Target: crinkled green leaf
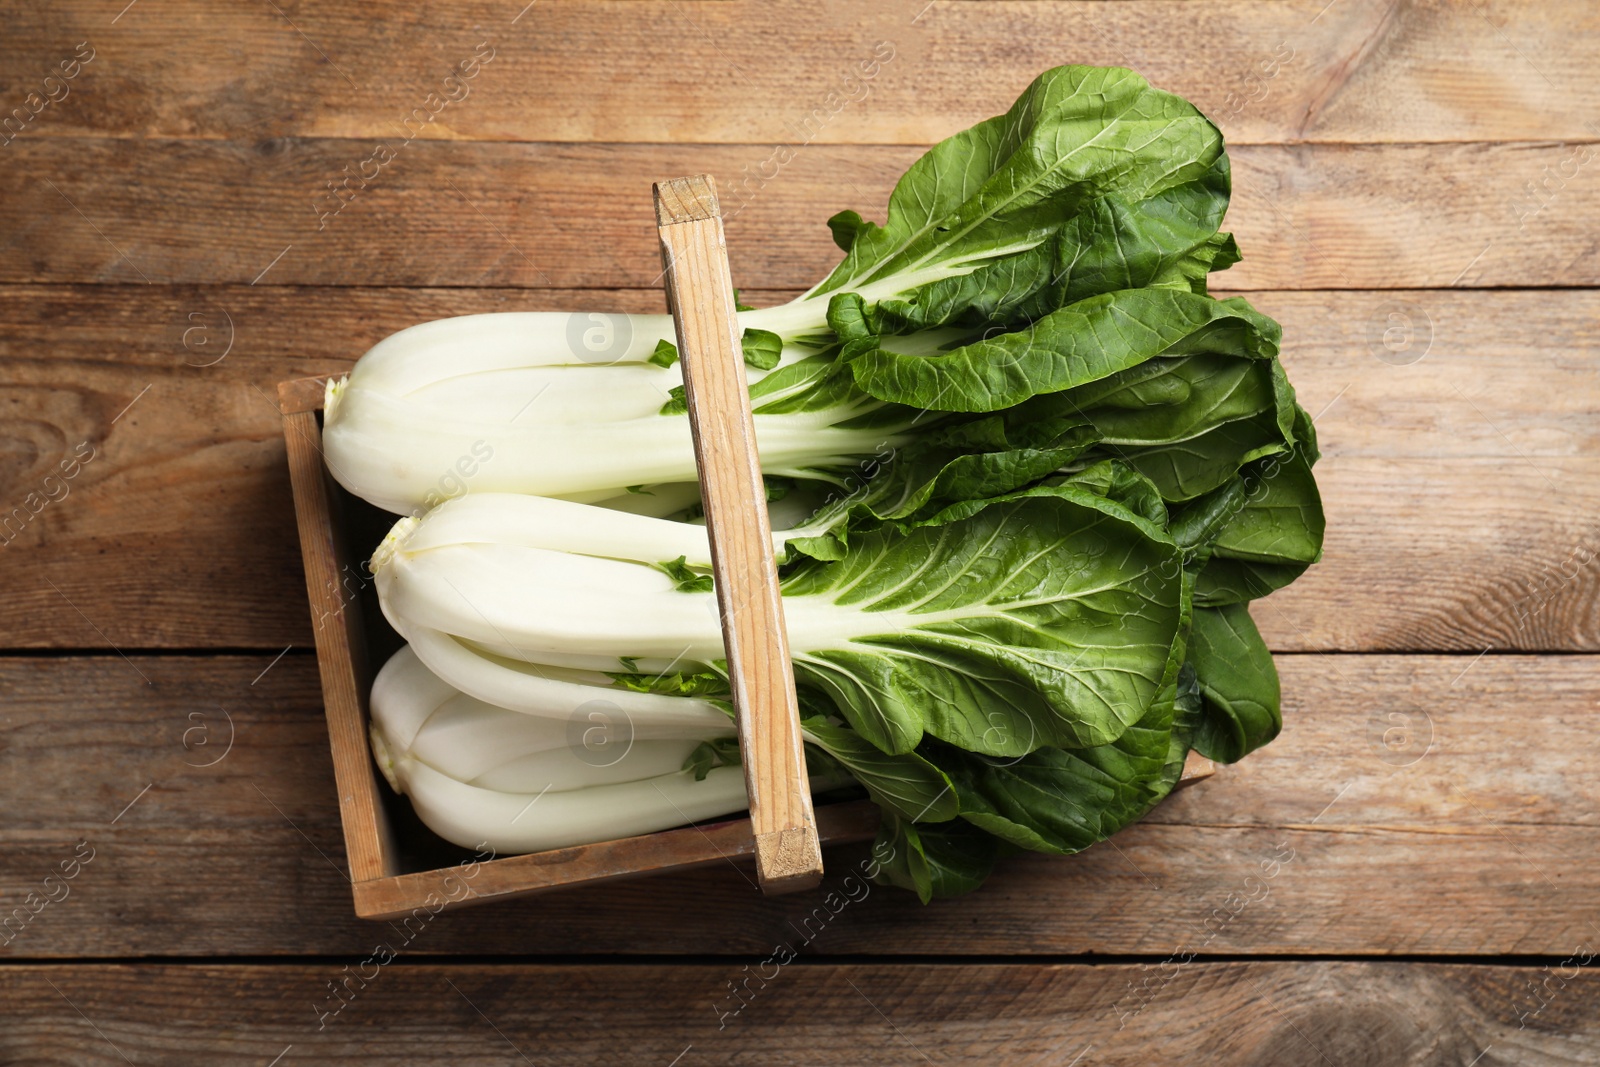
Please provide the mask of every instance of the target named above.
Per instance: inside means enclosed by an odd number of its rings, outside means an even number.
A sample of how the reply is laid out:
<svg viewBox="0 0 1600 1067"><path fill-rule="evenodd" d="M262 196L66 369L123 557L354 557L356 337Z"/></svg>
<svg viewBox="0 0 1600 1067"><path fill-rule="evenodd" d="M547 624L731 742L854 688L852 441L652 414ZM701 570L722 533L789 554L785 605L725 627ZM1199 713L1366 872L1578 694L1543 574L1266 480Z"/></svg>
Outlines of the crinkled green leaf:
<svg viewBox="0 0 1600 1067"><path fill-rule="evenodd" d="M668 340L660 339L653 352L648 358L648 362L660 367L669 368L675 365L679 359L679 354L675 345Z"/></svg>
<svg viewBox="0 0 1600 1067"><path fill-rule="evenodd" d="M1108 445L1125 448L1147 447L1190 439L1222 424L1276 411L1272 361L1228 353L1208 352L1195 355L1149 359L1136 367L1069 391L1061 399L1095 425Z"/></svg>
<svg viewBox="0 0 1600 1067"><path fill-rule="evenodd" d="M723 766L739 766L742 760L738 739L725 737L703 742L696 746L686 758L682 770L694 773L696 781L703 781L712 769Z"/></svg>
<svg viewBox="0 0 1600 1067"><path fill-rule="evenodd" d="M955 817L959 806L952 784L943 772L915 752L892 755L883 752L849 728L813 718L804 720L802 726L808 744L820 747L859 782L880 807L913 821L930 823L946 821Z"/></svg>
<svg viewBox="0 0 1600 1067"><path fill-rule="evenodd" d="M827 223L837 247L848 253L859 234L870 226L856 211L847 209L836 214L828 219Z"/></svg>
<svg viewBox="0 0 1600 1067"><path fill-rule="evenodd" d="M1204 705L1195 733L1192 745L1206 757L1231 764L1276 737L1282 727L1280 687L1273 660L1243 603L1216 608L1195 608L1190 657Z"/></svg>
<svg viewBox="0 0 1600 1067"><path fill-rule="evenodd" d="M1050 474L1083 453L1096 439L1092 428L1056 420L1011 427L997 417L946 426L943 431L931 432L872 465L871 476L848 492L835 494L803 524L808 535L790 539L789 550L821 559L841 559L851 527L894 521L913 525L951 503L999 496L1018 490Z"/></svg>
<svg viewBox="0 0 1600 1067"><path fill-rule="evenodd" d="M915 892L925 905L934 899L961 895L976 889L987 879L1000 852L1000 843L995 837L961 820L935 824L913 824L892 814L886 814L873 847L873 856L884 857L875 880Z"/></svg>
<svg viewBox="0 0 1600 1067"><path fill-rule="evenodd" d="M780 361L783 347L783 340L778 334L771 331L754 328L746 328L741 334L741 345L744 361L750 366L763 370L769 370L777 366Z"/></svg>
<svg viewBox="0 0 1600 1067"><path fill-rule="evenodd" d="M1152 481L1168 502L1186 502L1218 489L1237 477L1241 466L1256 456L1286 451L1275 425L1274 413L1269 410L1249 419L1226 422L1193 438L1175 443L1144 448L1116 450L1126 462Z"/></svg>
<svg viewBox="0 0 1600 1067"><path fill-rule="evenodd" d="M675 582L679 591L686 592L711 592L714 588L712 576L704 570L691 567L686 564L686 557L680 556L675 560L658 562L655 566Z"/></svg>
<svg viewBox="0 0 1600 1067"><path fill-rule="evenodd" d="M1062 479L1059 484L1087 491L1114 501L1155 526L1165 528L1168 522L1168 510L1157 487L1147 478L1121 460L1110 459L1099 461Z"/></svg>
<svg viewBox="0 0 1600 1067"><path fill-rule="evenodd" d="M1221 133L1186 100L1151 88L1142 77L1126 69L1064 66L1042 73L1007 112L938 143L911 166L892 192L885 221L881 227L847 215L835 216L835 237L848 254L812 293L859 292L871 303L902 300L894 315L912 315L912 299L927 301L914 314L919 321L950 321L969 312L992 318L1000 307L1019 305L1084 257L1080 242L1103 243L1121 230L1096 220L1079 223L1080 215L1109 211L1107 200L1136 215L1151 200L1150 221L1133 223L1140 253L1119 269L1133 278L1149 274L1144 249L1171 241L1168 257L1183 257L1214 231L1227 202Z"/></svg>
<svg viewBox="0 0 1600 1067"><path fill-rule="evenodd" d="M1237 506L1231 509L1211 540L1208 557L1197 579L1196 602L1214 606L1256 599L1291 582L1321 557L1325 523L1319 492L1311 469L1318 455L1314 429L1307 414L1296 407L1295 442L1290 451L1253 462L1240 481Z"/></svg>
<svg viewBox="0 0 1600 1067"><path fill-rule="evenodd" d="M878 333L900 333L948 323L1001 324L1036 320L1059 308L1104 292L1145 287L1172 287L1204 294L1209 272L1229 266L1238 257L1230 236L1217 232L1229 199L1228 157L1218 155L1206 172L1132 204L1112 193L1084 202L1051 238L1035 248L985 265L970 273L926 284L904 299L883 299L871 313Z"/></svg>
<svg viewBox="0 0 1600 1067"><path fill-rule="evenodd" d="M1160 690L1140 719L1119 737L1106 744L1074 749L1051 747L1038 749L1018 759L1001 760L935 743L924 746L931 760L949 773L961 799L962 818L1016 847L1058 854L1077 852L1103 839L1144 815L1170 791L1181 771L1181 742L1172 738L1192 689L1184 664L1188 646L1188 608L1167 654ZM1175 757L1179 765L1176 774L1171 767Z"/></svg>
<svg viewBox="0 0 1600 1067"><path fill-rule="evenodd" d="M940 353L910 355L880 346L859 354L848 364L858 386L866 393L889 402L944 411L997 411L1041 394L1055 393L1096 382L1156 358L1216 353L1265 360L1276 354L1280 333L1278 325L1239 301L1219 301L1182 290L1137 288L1092 297L1052 313L1028 326Z"/></svg>
<svg viewBox="0 0 1600 1067"><path fill-rule="evenodd" d="M1180 626L1183 609L1179 550L1161 531L1111 502L1076 489L1054 488L1019 497L957 504L907 534L879 529L853 538L846 558L833 562L803 561L782 583L792 634L810 596L868 615L848 621L858 631L873 613L883 613L883 632L793 652L797 680L827 693L853 728L885 752L910 752L926 733L969 750L1010 757L1049 744L1086 745L1112 741L1140 718L1162 687L1167 656Z"/></svg>

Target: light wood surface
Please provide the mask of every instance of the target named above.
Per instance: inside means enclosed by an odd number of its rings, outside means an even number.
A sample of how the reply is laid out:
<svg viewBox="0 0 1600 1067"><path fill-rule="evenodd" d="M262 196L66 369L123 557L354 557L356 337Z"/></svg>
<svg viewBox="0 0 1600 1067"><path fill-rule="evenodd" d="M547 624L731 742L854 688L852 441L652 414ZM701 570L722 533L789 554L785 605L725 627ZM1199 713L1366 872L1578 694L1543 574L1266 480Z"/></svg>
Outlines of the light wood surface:
<svg viewBox="0 0 1600 1067"><path fill-rule="evenodd" d="M142 2L111 25L123 4L18 5L7 28L3 55L20 73L43 76L87 37L98 51L61 105L50 109L25 136L164 137L236 141L248 152L293 151L282 139L312 136L358 139L341 163L357 164L380 140L397 147L406 139L740 143L772 146L779 143L925 144L1004 110L1038 71L1066 62L1133 66L1161 86L1199 103L1235 142L1382 142L1594 139L1595 115L1586 105L1600 30L1593 8L1578 2L1391 3L1386 0L1121 0L1112 4L1074 0L827 0L598 1L535 5L464 0L445 12L386 0L356 9L197 1L175 7ZM652 63L648 77L619 77L618 56ZM401 125L433 92L432 121Z"/></svg>
<svg viewBox="0 0 1600 1067"><path fill-rule="evenodd" d="M639 193L662 173L754 171L773 155L773 145L417 143L322 228L311 194L361 156L360 142L320 139L267 145L267 152L215 140L137 144L104 138L21 138L7 147L0 189L0 282L51 282L429 286L616 287L658 289L659 260L651 212ZM1600 225L1600 148L1578 144L1311 144L1231 147L1234 198L1227 222L1246 258L1217 279L1221 289L1304 289L1593 286L1600 282L1600 260L1589 237ZM893 183L922 152L918 147L812 144L725 215L733 275L739 288L809 288L841 258L824 221L846 207L879 221ZM560 202L559 214L532 207Z"/></svg>
<svg viewBox="0 0 1600 1067"><path fill-rule="evenodd" d="M771 945L759 954L683 964L567 965L397 962L380 965L380 946L403 945L402 934L383 928L354 962L116 966L0 967L0 1050L49 1048L64 1062L89 1066L202 1061L222 1067L260 1067L281 1054L283 1063L342 1065L359 1058L419 1065L489 1064L734 1063L897 1065L912 1063L1102 1064L1135 1067L1171 1060L1262 1067L1390 1064L1402 1067L1557 1067L1590 1062L1600 1035L1600 989L1569 955L1547 967L1399 962L1213 962L1160 959L1136 963L990 963L963 967L866 963L776 964ZM158 1025L173 1002L189 1009Z"/></svg>
<svg viewBox="0 0 1600 1067"><path fill-rule="evenodd" d="M653 186L667 298L673 318L711 551L714 581L738 729L760 885L768 895L810 889L821 881L823 866L799 726L799 712L751 410L721 216L714 180L707 174L659 182Z"/></svg>

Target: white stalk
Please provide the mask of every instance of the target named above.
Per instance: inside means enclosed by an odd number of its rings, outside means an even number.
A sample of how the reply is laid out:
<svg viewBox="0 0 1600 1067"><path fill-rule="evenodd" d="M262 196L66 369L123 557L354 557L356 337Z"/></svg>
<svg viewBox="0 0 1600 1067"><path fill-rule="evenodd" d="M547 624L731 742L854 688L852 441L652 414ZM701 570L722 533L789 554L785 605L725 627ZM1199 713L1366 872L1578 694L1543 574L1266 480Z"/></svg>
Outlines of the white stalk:
<svg viewBox="0 0 1600 1067"><path fill-rule="evenodd" d="M636 730L650 728L713 731L701 735L708 738L729 722L727 714L709 700L640 692L617 685L604 673L571 669L494 655L443 632L407 622L402 632L421 661L448 684L485 702L526 714L566 718L578 714L588 703L601 699L627 717ZM620 671L621 665L613 661L609 668Z"/></svg>
<svg viewBox="0 0 1600 1067"><path fill-rule="evenodd" d="M695 481L696 470L686 416L662 416L659 411L682 381L681 366L661 367L647 361L660 341L674 339L670 316L587 313L499 313L438 320L402 330L371 348L345 380L330 380L324 411L324 449L331 472L347 489L385 509L409 514L462 492L518 492L592 500L621 494L628 486ZM841 430L834 425L863 412L844 409L755 418L764 471L793 476L815 467L837 465L900 440L882 430ZM740 324L776 331L786 338L779 366L793 364L818 352L795 338L825 329L825 301L741 313ZM772 372L746 368L752 384Z"/></svg>
<svg viewBox="0 0 1600 1067"><path fill-rule="evenodd" d="M393 757L392 774L424 823L439 836L462 847L474 848L486 843L497 852L510 854L542 851L647 834L749 809L741 767L713 768L702 782L683 770L643 780L540 793L511 793L464 784L403 753Z"/></svg>
<svg viewBox="0 0 1600 1067"><path fill-rule="evenodd" d="M514 496L480 495L451 502L420 519L401 519L372 560L381 607L395 628L418 647L418 654L446 679L477 696L472 682L458 674L457 657L438 635L447 635L472 658L490 657L597 671L621 671L623 657L636 659L642 671L695 670L725 657L715 594L680 591L674 580L651 564L685 555L690 562L710 562L703 527L589 507L586 518L548 522L548 512L570 510ZM912 619L902 610L874 611L835 603L828 598L800 596L785 598L786 627L795 656L867 637L892 635L933 618Z"/></svg>
<svg viewBox="0 0 1600 1067"><path fill-rule="evenodd" d="M614 694L604 688L564 679L568 692L553 701L510 710L461 693L430 671L413 649L403 649L389 660L373 684L371 738L375 760L396 791L409 796L421 820L444 839L468 848L486 843L502 853L534 852L650 833L748 809L742 767L714 767L701 782L681 767L700 741L734 735L731 718L704 700L658 696L657 700L710 707L718 719L714 725L690 723L688 717L642 722L610 702ZM848 776L812 780L814 791L849 784Z"/></svg>
<svg viewBox="0 0 1600 1067"><path fill-rule="evenodd" d="M646 362L661 341L677 343L671 315L588 312L505 312L458 316L426 322L398 331L376 344L363 356L351 381L400 397L432 387L465 373L478 374L543 367L609 370L628 363L662 371L662 380L681 385L681 375L676 368L658 368ZM769 330L789 340L826 330L827 300L794 303L738 313L739 327ZM810 353L802 349L790 353L786 345L785 363ZM751 368L748 373L753 382L768 372ZM453 372L441 379L441 367Z"/></svg>
<svg viewBox="0 0 1600 1067"><path fill-rule="evenodd" d="M659 776L680 770L689 754L704 740L735 735L733 720L716 709L717 719L705 724L685 715L680 721L655 719L638 723L600 688L567 681L570 698L539 705L539 714L524 714L471 697L440 680L407 646L390 659L374 682L371 704L373 726L390 754L406 754L465 784L509 792L565 790Z"/></svg>
<svg viewBox="0 0 1600 1067"><path fill-rule="evenodd" d="M449 545L483 543L540 548L594 557L663 563L683 557L688 566L709 567L711 563L708 535L703 524L674 521L609 506L603 508L562 499L514 494L472 494L446 502L428 514L425 521L401 519L386 542L405 543L407 552L414 554ZM789 540L824 533L826 526L805 524L814 510L803 502L786 514L787 499L771 507L774 552L782 558ZM791 528L778 528L776 524L785 517L798 521ZM670 503L688 503L677 495ZM636 494L620 500L639 499Z"/></svg>
<svg viewBox="0 0 1600 1067"><path fill-rule="evenodd" d="M708 534L703 526L617 511L559 499L512 494L474 494L451 500L429 513L424 523L402 521L395 526L409 553L415 554L450 545L482 543L540 548L604 558L670 561L683 555L690 566L710 566ZM782 548L781 533L775 535L775 547Z"/></svg>
<svg viewBox="0 0 1600 1067"><path fill-rule="evenodd" d="M575 399L564 409L538 389L500 385L486 378L475 382L449 404L391 396L351 383L335 390L336 398L325 414L324 448L330 471L348 490L387 510L406 514L464 490L598 498L624 494L629 486L695 481L697 471L687 417L658 414L667 394L651 387L642 399L628 382L609 378L604 382L572 387L572 393L619 416L608 421L590 416ZM901 443L904 436L876 428L846 429L835 426L839 411L753 416L764 473L800 477L813 467L838 465Z"/></svg>

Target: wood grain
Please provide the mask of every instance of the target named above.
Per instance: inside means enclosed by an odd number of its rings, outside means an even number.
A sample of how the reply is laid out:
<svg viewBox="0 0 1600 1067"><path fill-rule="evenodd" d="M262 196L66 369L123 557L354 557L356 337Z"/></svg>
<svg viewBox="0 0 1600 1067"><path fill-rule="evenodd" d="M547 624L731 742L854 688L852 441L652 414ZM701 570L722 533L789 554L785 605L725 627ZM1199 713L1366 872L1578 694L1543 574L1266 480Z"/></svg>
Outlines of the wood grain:
<svg viewBox="0 0 1600 1067"><path fill-rule="evenodd" d="M438 914L406 954L764 953L785 937L803 954L1419 954L1566 954L1598 937L1590 923L1600 872L1588 861L1600 832L1600 754L1583 742L1600 692L1600 656L1282 656L1285 733L1265 749L1174 796L1143 823L1077 857L1009 859L978 894L925 907L903 893L863 883L864 846L830 849L821 890L769 900L754 891L750 870L732 865ZM6 714L0 733L0 921L86 839L97 855L70 884L71 895L37 914L0 949L11 957L356 954L392 927L354 921L315 665L295 652L273 665L271 656L0 659Z"/></svg>
<svg viewBox="0 0 1600 1067"><path fill-rule="evenodd" d="M657 287L659 266L647 189L660 173L708 172L719 176L734 280L742 288L805 288L821 278L840 259L824 221L844 207L880 221L890 189L920 151L901 146L808 146L765 181L742 179L772 154L769 145L684 146L418 143L368 181L352 184L339 202L326 198L325 182L373 151L372 143L318 139L238 143L37 138L11 144L0 180L0 282L233 283L354 286ZM1580 286L1600 284L1600 255L1589 235L1600 227L1600 146L1539 143L1245 146L1232 150L1235 194L1228 220L1246 257L1217 281L1232 289Z"/></svg>
<svg viewBox="0 0 1600 1067"><path fill-rule="evenodd" d="M753 833L751 819L731 819L633 837L518 856L504 856L479 863L467 860L472 876L464 877L460 862L441 861L438 867L352 884L356 915L369 919L404 919L418 910L497 904L529 896L555 892L578 894L592 892L597 884L731 864L754 857L759 873L761 839ZM823 805L813 818L813 847L873 840L878 830L878 807L865 800L846 800ZM1179 787L1187 787L1213 773L1201 765L1191 770L1187 763ZM771 894L767 881L760 881L760 889Z"/></svg>
<svg viewBox="0 0 1600 1067"><path fill-rule="evenodd" d="M799 723L799 711L756 440L720 208L713 178L700 175L653 185L667 298L673 317L712 560L712 568L740 744L760 885L768 895L811 889L821 881L823 867Z"/></svg>
<svg viewBox="0 0 1600 1067"><path fill-rule="evenodd" d="M121 4L32 5L12 13L0 62L15 72L5 104L13 107L86 38L98 51L62 99L26 126L26 139L81 134L260 141L288 136L405 138L404 119L428 107L409 129L424 138L545 141L927 143L1004 110L1034 75L1061 62L1132 65L1159 86L1189 97L1214 117L1234 142L1593 139L1592 57L1600 47L1600 22L1581 0L1528 5L1499 0L1479 4L1228 0L1180 5L1139 0L1115 4L1013 0L976 4L909 0L632 3L625 0L535 6L472 0L439 11L391 2L361 7L242 5L202 0L176 8L148 4L115 19ZM674 57L670 70L652 66L648 77L617 77L617 56Z"/></svg>
<svg viewBox="0 0 1600 1067"><path fill-rule="evenodd" d="M1600 693L1600 656L1508 656L1504 650L1600 651L1600 421L1600 298L1600 167L1593 75L1600 15L1579 0L1337 0L1084 3L1076 0L696 0L412 4L69 1L9 9L0 39L0 117L16 117L81 41L94 52L61 99L0 136L0 518L23 516L0 540L0 649L99 649L98 655L0 655L0 958L0 1063L505 1063L899 1063L1600 1064L1600 995L1577 967L1595 952L1600 770L1589 736ZM923 146L1004 108L1035 73L1060 62L1124 63L1202 106L1230 138L1242 264L1218 279L1285 321L1290 374L1322 433L1327 560L1256 613L1275 649L1458 650L1459 655L1282 655L1286 732L1271 747L1172 798L1143 823L1077 858L1012 858L979 894L927 907L859 880L864 848L831 849L819 892L763 901L738 865L381 924L354 921L273 389L278 380L337 370L395 328L446 315L498 309L662 310L644 189L657 174L711 171L723 179L734 278L757 305L817 280L838 258L822 220L846 206L878 219L892 184ZM1531 954L1520 967L1451 962L1215 960L1235 954L1488 955ZM1091 965L1040 956L1139 953L1145 962ZM261 655L140 655L161 648L260 649ZM163 956L151 965L51 961ZM780 944L800 958L763 979ZM368 972L380 943L400 960ZM692 965L638 957L697 953Z"/></svg>
<svg viewBox="0 0 1600 1067"><path fill-rule="evenodd" d="M345 369L354 355L407 324L448 315L519 309L661 311L660 292L111 287L0 287L10 314L0 333L0 503L15 509L82 443L96 456L0 553L0 581L9 597L0 619L0 647L252 647L272 650L312 643L273 388L281 379ZM1330 518L1325 560L1289 589L1263 602L1256 615L1270 643L1279 650L1600 650L1600 570L1591 563L1600 538L1600 368L1587 353L1600 346L1600 297L1591 292L1374 292L1254 293L1252 301L1284 322L1287 366L1304 405L1318 417L1324 459L1316 468ZM775 304L787 294L747 291L749 301Z"/></svg>
<svg viewBox="0 0 1600 1067"><path fill-rule="evenodd" d="M366 636L357 595L370 573L351 560L335 483L324 465L316 378L280 382L278 392L295 515L314 636L314 641L337 789L347 868L353 883L364 883L397 873L391 829L385 816L368 740L368 699L372 677Z"/></svg>
<svg viewBox="0 0 1600 1067"><path fill-rule="evenodd" d="M1600 1063L1600 991L1573 963L1532 966L1350 962L1269 962L1091 965L1030 963L907 967L873 963L776 965L759 955L677 965L582 966L380 963L262 965L89 965L0 968L0 1053L10 1062L106 1065L189 1062L257 1067L284 1053L284 1062L341 1065L358 1058L418 1065L473 1064L717 1063L838 1064L972 1063L1141 1065L1169 1061L1288 1067L1334 1064L1530 1067ZM399 940L385 930L373 942Z"/></svg>

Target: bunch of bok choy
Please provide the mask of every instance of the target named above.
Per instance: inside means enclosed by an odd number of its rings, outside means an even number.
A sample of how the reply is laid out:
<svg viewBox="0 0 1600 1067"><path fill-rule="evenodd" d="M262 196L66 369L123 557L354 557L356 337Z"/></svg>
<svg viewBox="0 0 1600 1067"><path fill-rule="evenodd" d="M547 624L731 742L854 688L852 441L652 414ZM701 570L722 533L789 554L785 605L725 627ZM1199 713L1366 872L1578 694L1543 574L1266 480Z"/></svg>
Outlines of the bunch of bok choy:
<svg viewBox="0 0 1600 1067"><path fill-rule="evenodd" d="M1278 360L1280 328L1241 299L1213 299L1205 279L1239 258L1222 225L1230 184L1220 133L1190 105L1122 69L1063 67L1041 74L1009 111L934 146L897 183L882 226L845 211L829 221L844 260L797 301L740 315L813 789L861 788L881 807L895 857L882 876L927 898L973 889L1006 850L1077 852L1143 815L1173 787L1189 749L1230 762L1270 740L1281 726L1277 675L1245 604L1291 581L1320 556L1323 520L1315 482L1316 438ZM489 314L426 323L383 340L328 390L325 439L330 472L351 492L403 516L372 560L382 608L409 646L384 669L373 692L373 747L385 772L435 831L455 842L523 852L647 832L743 809L744 795L681 382L667 316L607 316L597 342L590 315ZM490 456L456 492L441 493L439 478L467 456Z"/></svg>

